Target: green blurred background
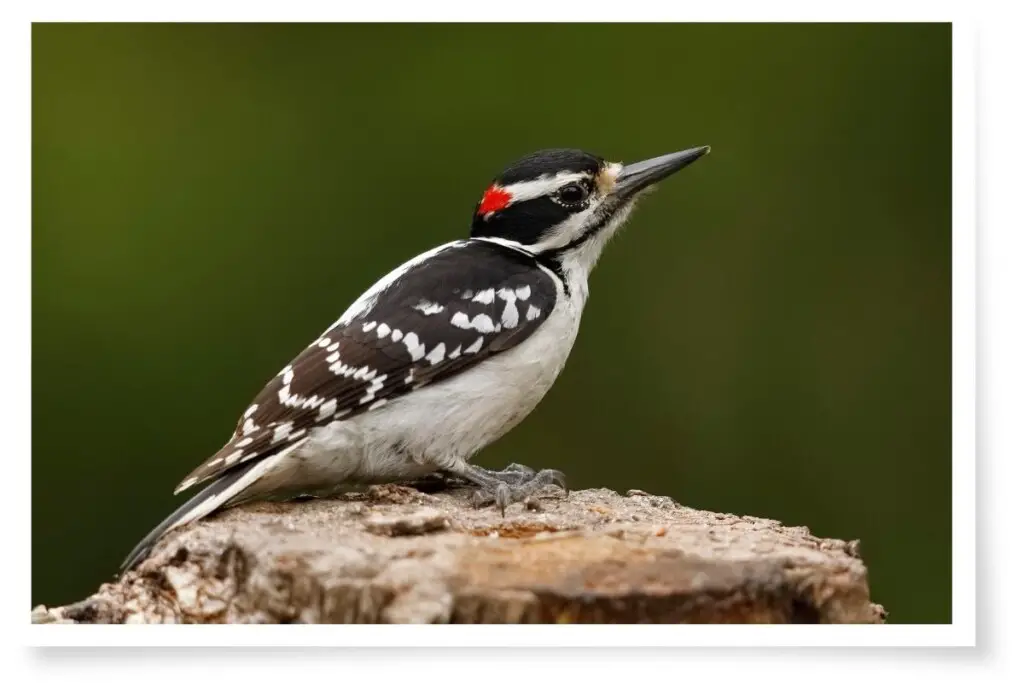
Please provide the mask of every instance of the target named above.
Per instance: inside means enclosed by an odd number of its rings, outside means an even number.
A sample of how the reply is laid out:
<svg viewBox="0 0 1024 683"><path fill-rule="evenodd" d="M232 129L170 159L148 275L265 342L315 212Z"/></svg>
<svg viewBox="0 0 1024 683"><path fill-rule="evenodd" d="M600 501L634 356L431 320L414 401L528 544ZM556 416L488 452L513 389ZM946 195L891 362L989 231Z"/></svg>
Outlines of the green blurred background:
<svg viewBox="0 0 1024 683"><path fill-rule="evenodd" d="M551 394L524 424L478 458L497 468L512 460L566 471L573 487L644 488L695 507L775 518L826 537L861 538L875 600L889 608L892 622L949 622L951 613L951 36L950 25L82 25L35 25L33 32L33 604L74 602L110 578L131 546L177 504L170 490L226 439L252 395L378 277L417 252L465 234L475 202L492 176L517 157L541 147L576 146L622 162L709 143L714 151L649 197L591 277L592 296L574 354Z"/></svg>

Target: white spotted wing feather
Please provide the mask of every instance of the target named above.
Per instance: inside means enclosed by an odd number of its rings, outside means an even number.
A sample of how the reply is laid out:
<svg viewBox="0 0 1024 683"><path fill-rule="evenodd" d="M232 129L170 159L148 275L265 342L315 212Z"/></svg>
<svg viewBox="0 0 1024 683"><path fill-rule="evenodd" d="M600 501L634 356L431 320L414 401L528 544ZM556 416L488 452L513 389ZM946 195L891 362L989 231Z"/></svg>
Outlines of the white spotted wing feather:
<svg viewBox="0 0 1024 683"><path fill-rule="evenodd" d="M386 409L390 401L452 378L463 371L516 346L531 336L551 313L558 299L556 277L524 255L509 248L484 241L468 240L448 244L402 265L371 288L333 325L270 380L245 411L228 443L187 477L179 487L179 491L218 476L242 464L271 456L371 410Z"/></svg>

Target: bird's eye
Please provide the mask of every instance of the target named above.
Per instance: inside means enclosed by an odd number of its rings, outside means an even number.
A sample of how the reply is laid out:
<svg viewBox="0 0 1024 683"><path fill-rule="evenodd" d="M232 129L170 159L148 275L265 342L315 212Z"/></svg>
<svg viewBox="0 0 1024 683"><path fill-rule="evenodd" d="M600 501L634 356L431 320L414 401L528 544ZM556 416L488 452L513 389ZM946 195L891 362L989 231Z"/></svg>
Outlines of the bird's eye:
<svg viewBox="0 0 1024 683"><path fill-rule="evenodd" d="M577 205L583 202L589 196L589 189L584 183L570 183L560 188L557 193L557 201L562 204L569 205Z"/></svg>

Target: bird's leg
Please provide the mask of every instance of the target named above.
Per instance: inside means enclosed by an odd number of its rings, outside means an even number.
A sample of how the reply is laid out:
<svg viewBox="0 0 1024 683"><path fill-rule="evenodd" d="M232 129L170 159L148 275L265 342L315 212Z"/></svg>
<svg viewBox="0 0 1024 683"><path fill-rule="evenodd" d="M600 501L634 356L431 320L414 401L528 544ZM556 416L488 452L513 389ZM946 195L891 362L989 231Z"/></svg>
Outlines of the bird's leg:
<svg viewBox="0 0 1024 683"><path fill-rule="evenodd" d="M431 493L448 489L453 487L460 488L468 486L479 486L464 476L455 474L454 471L447 470L434 472L415 479L403 480L397 482L427 493ZM513 463L498 471L483 470L487 473L511 486L519 485L531 479L536 475L536 471L528 466Z"/></svg>
<svg viewBox="0 0 1024 683"><path fill-rule="evenodd" d="M500 471L493 471L466 463L461 463L454 468L450 469L448 473L465 480L478 487L474 495L474 502L479 505L494 503L504 516L505 508L513 502L527 501L531 496L551 484L557 485L568 494L565 475L559 471L551 469L537 471L522 465L512 464Z"/></svg>

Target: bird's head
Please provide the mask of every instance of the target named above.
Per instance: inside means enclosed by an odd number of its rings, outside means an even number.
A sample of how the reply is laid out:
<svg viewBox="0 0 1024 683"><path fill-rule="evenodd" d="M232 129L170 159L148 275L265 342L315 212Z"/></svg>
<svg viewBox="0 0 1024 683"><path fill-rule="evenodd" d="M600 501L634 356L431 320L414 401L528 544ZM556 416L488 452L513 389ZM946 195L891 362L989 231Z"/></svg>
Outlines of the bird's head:
<svg viewBox="0 0 1024 683"><path fill-rule="evenodd" d="M471 236L503 242L545 258L576 259L588 270L596 260L604 243L627 218L640 193L706 154L711 148L703 146L626 165L608 161L583 151L571 149L552 149L539 151L520 159L499 175L485 191L475 210Z"/></svg>

